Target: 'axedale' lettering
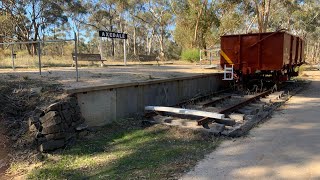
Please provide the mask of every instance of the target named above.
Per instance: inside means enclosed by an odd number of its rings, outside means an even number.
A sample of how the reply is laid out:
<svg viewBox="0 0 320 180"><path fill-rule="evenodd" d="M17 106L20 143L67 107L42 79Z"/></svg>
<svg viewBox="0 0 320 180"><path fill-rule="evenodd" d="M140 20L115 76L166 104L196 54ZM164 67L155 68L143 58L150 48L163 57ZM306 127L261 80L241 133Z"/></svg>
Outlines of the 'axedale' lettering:
<svg viewBox="0 0 320 180"><path fill-rule="evenodd" d="M103 31L99 31L99 37L115 38L120 39L127 39L127 34L123 33L113 32Z"/></svg>

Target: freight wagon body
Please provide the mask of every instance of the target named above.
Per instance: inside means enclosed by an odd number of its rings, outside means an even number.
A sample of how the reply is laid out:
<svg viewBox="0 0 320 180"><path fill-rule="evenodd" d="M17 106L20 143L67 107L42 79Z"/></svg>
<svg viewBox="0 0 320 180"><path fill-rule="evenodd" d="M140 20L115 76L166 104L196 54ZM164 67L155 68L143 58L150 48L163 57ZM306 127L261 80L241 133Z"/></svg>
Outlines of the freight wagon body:
<svg viewBox="0 0 320 180"><path fill-rule="evenodd" d="M287 77L298 75L295 71L296 67L300 66L304 61L304 41L298 37L282 31L278 31L276 32L245 34L231 35L221 36L221 52L220 50L221 58L220 63L222 67L233 65L234 72L239 75L250 75L258 73L265 73L263 74L274 73L280 74Z"/></svg>

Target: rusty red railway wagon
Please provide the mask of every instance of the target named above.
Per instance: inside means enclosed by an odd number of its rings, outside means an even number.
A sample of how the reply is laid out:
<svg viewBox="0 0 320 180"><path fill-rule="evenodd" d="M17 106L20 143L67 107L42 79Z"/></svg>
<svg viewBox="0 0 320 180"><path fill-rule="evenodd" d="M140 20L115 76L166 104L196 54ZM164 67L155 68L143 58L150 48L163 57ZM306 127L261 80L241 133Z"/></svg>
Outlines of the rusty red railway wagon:
<svg viewBox="0 0 320 180"><path fill-rule="evenodd" d="M297 70L300 65L304 63L304 42L301 38L282 31L277 31L275 32L245 34L229 35L221 36L221 50L220 52L221 56L220 63L222 67L227 66L232 66L237 77L250 76L257 76L257 74L265 76L267 73L280 80L286 80L293 76L298 76Z"/></svg>

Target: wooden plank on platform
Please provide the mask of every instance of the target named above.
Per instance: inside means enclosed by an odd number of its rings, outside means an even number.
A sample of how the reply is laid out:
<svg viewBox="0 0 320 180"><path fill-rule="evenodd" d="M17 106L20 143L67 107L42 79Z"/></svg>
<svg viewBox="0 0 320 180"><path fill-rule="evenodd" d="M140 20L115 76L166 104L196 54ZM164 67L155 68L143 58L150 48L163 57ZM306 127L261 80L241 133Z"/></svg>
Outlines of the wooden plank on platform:
<svg viewBox="0 0 320 180"><path fill-rule="evenodd" d="M202 117L205 117L217 119L222 119L226 116L223 114L222 114L210 112L195 110L179 108L170 107L158 106L147 106L146 105L145 110L150 111L155 111L168 112L173 113L186 115L190 115Z"/></svg>

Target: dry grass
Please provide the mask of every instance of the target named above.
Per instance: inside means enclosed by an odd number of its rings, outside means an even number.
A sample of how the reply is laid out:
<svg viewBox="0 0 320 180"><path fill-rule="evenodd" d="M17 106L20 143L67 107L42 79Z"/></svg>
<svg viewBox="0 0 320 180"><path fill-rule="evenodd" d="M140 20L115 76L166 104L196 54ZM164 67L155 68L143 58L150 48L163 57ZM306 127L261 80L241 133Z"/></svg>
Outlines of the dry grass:
<svg viewBox="0 0 320 180"><path fill-rule="evenodd" d="M71 56L41 56L41 61L42 67L69 67L71 66L73 61ZM14 62L16 68L37 68L39 65L39 60L38 56L32 56L23 54L21 55L18 54ZM130 65L156 65L159 63L160 65L167 64L191 64L184 61L159 61L161 62L154 61L140 62L136 60L127 59L127 64ZM0 68L12 68L12 59L10 56L6 56L0 55ZM109 65L113 66L120 65L124 65L123 59L114 59L108 58L105 62L104 64L108 66ZM100 62L79 61L79 65L82 66L100 66Z"/></svg>
<svg viewBox="0 0 320 180"><path fill-rule="evenodd" d="M60 66L62 67L71 66L72 62L72 57L64 56L42 56L41 58L41 62L42 66L47 67L45 66L54 67ZM21 56L17 55L17 57L14 61L15 67L18 68L31 68L38 67L39 65L39 61L38 56L23 55ZM0 56L0 67L3 68L12 68L12 58L10 57L6 57Z"/></svg>
<svg viewBox="0 0 320 180"><path fill-rule="evenodd" d="M161 125L145 128L140 127L140 121L131 119L125 122L117 123L104 127L99 131L90 135L85 139L79 140L77 145L60 153L53 154L48 156L41 166L36 168L28 174L28 178L33 179L171 179L176 178L194 166L196 162L217 147L220 141L189 130L182 130L175 127L169 127Z"/></svg>

